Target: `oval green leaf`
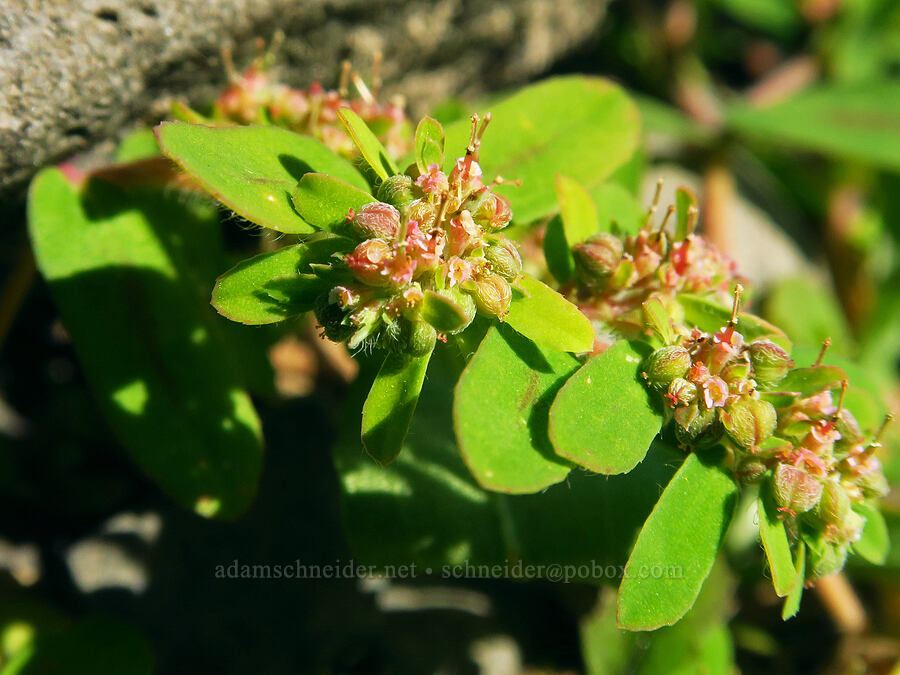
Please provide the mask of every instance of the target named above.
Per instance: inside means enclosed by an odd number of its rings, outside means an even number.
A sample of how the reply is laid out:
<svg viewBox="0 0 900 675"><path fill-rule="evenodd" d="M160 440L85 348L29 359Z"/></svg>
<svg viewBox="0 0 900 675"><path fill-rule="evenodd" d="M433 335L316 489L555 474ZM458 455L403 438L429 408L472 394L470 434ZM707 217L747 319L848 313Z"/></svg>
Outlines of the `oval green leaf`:
<svg viewBox="0 0 900 675"><path fill-rule="evenodd" d="M890 549L890 541L887 526L884 517L878 509L867 503L863 502L852 506L855 512L866 519L865 525L860 539L853 543L853 551L869 562L879 565L884 564Z"/></svg>
<svg viewBox="0 0 900 675"><path fill-rule="evenodd" d="M513 289L513 297L505 322L517 331L543 347L559 351L580 352L590 351L593 347L594 335L590 321L571 303L558 293L541 282L530 277L522 276Z"/></svg>
<svg viewBox="0 0 900 675"><path fill-rule="evenodd" d="M795 616L799 610L803 593L806 573L806 545L802 540L797 543L794 556L794 582L793 589L784 602L782 610L782 619L785 621Z"/></svg>
<svg viewBox="0 0 900 675"><path fill-rule="evenodd" d="M732 514L737 494L737 487L731 476L714 462L707 462L696 453L691 453L665 489L642 529L626 566L618 594L617 619L619 627L631 630L652 630L675 623L691 609L714 563Z"/></svg>
<svg viewBox="0 0 900 675"><path fill-rule="evenodd" d="M340 230L347 222L347 216L350 209L357 211L364 205L377 201L369 192L357 188L337 178L317 173L308 173L302 176L292 196L293 203L297 211L306 222L317 229L328 231Z"/></svg>
<svg viewBox="0 0 900 675"><path fill-rule="evenodd" d="M575 270L573 253L566 237L563 221L560 215L556 215L547 222L543 242L544 257L549 271L560 285L565 284L572 280Z"/></svg>
<svg viewBox="0 0 900 675"><path fill-rule="evenodd" d="M270 324L284 320L303 311L280 302L264 289L265 285L275 278L310 272L309 263L325 262L332 254L352 248L350 240L340 237L324 236L315 240L286 247L270 253L265 253L243 261L219 277L212 292L212 304L220 314L233 321L250 325Z"/></svg>
<svg viewBox="0 0 900 675"><path fill-rule="evenodd" d="M163 190L126 191L106 183L90 180L79 193L56 168L38 174L29 194L29 229L37 261L58 306L88 382L113 430L141 468L178 502L205 516L233 518L247 508L255 493L262 462L261 425L243 385L240 364L224 332L225 325L208 310L208 288L221 244L217 213L208 202L185 202L180 196Z"/></svg>
<svg viewBox="0 0 900 675"><path fill-rule="evenodd" d="M486 489L517 494L537 492L564 479L571 469L570 465L554 454L547 435L547 416L553 397L565 381L578 368L578 361L568 354L543 349L502 325L490 329L460 378L455 390L453 413L456 435L464 460L480 485Z"/></svg>
<svg viewBox="0 0 900 675"><path fill-rule="evenodd" d="M522 179L522 186L502 185L496 189L510 200L516 222L526 224L557 211L554 176L557 171L578 177L581 183L590 189L604 181L612 172L631 158L638 144L640 124L637 108L622 89L608 80L592 77L566 76L549 79L528 87L490 107L493 119L483 139L479 160L486 177L490 179L499 174L509 179ZM471 121L465 117L447 126L445 169L449 170L457 158L464 154L471 128Z"/></svg>
<svg viewBox="0 0 900 675"><path fill-rule="evenodd" d="M731 316L731 309L721 306L709 298L688 294L679 294L677 298L685 312L685 323L689 326L697 326L700 330L710 333L716 332L726 325ZM791 351L792 344L788 337L776 326L753 314L747 313L741 313L738 317L737 330L744 336L746 343L758 339L768 339Z"/></svg>
<svg viewBox="0 0 900 675"><path fill-rule="evenodd" d="M430 352L422 356L414 357L391 353L384 361L377 375L363 407L361 434L363 445L370 456L383 466L392 462L400 452L411 424L431 354Z"/></svg>
<svg viewBox="0 0 900 675"><path fill-rule="evenodd" d="M662 416L654 407L649 391L639 376L640 367L649 350L645 343L620 341L604 352L593 357L564 385L551 406L549 421L549 437L557 454L595 472L606 474L627 473L643 460L652 441L659 431L662 423Z"/></svg>
<svg viewBox="0 0 900 675"><path fill-rule="evenodd" d="M616 231L612 226L615 225L619 232L630 235L635 235L640 229L646 216L646 211L631 193L620 184L613 182L607 182L591 190L591 195L596 205L600 230L606 232Z"/></svg>
<svg viewBox="0 0 900 675"><path fill-rule="evenodd" d="M570 248L576 244L580 243L597 233L599 229L598 213L595 204L587 190L577 181L564 175L556 174L556 192L560 207L560 214L567 243Z"/></svg>
<svg viewBox="0 0 900 675"><path fill-rule="evenodd" d="M369 189L367 183L351 164L314 139L272 126L215 127L179 122L164 122L154 129L164 155L173 160L219 201L239 215L260 226L287 233L309 233L315 229L298 215L292 204L291 195L300 178L308 172L318 172L333 176L363 190Z"/></svg>

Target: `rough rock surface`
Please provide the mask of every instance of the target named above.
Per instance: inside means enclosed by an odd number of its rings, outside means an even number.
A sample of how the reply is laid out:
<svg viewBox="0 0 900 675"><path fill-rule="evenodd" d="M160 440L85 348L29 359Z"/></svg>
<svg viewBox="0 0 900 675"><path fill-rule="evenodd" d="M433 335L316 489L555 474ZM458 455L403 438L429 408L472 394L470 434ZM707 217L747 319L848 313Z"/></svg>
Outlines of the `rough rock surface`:
<svg viewBox="0 0 900 675"><path fill-rule="evenodd" d="M226 80L218 50L229 42L237 47L236 63L257 36L269 37L279 28L288 36L280 52L284 80L302 86L315 79L334 84L341 59L350 58L364 70L376 49L384 52L386 90L406 94L415 112L449 94L472 94L520 82L547 69L554 61L591 37L602 19L606 2L597 0L213 0L0 0L0 196L18 193L37 168L113 136L130 121L160 113L160 102L173 95L197 101L207 98Z"/></svg>

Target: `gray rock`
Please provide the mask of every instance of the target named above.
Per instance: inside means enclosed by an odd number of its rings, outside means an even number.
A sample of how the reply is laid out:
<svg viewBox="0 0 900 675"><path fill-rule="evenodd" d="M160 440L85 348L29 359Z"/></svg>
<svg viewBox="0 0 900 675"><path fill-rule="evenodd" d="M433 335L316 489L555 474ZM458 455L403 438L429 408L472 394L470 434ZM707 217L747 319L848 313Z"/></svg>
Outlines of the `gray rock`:
<svg viewBox="0 0 900 675"><path fill-rule="evenodd" d="M159 117L169 96L185 97L192 102L207 100L226 81L218 51L228 42L238 46L238 65L257 36L268 38L279 28L288 35L281 52L284 81L301 87L316 79L333 85L342 59L349 58L359 65L367 64L376 50L384 51L387 92L407 95L415 114L440 98L453 94L471 95L518 83L545 71L554 61L591 37L602 19L606 2L598 0L411 0L139 0L0 0L0 197L20 194L25 183L39 167L85 149L102 139L113 138L126 125L137 119Z"/></svg>

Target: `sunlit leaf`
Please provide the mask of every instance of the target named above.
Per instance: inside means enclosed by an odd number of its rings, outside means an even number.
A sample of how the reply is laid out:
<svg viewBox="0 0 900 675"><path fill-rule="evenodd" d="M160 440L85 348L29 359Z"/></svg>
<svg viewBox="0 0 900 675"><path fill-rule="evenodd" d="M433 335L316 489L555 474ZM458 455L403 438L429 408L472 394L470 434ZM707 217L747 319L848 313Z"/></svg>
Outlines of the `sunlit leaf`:
<svg viewBox="0 0 900 675"><path fill-rule="evenodd" d="M543 347L559 351L584 352L592 350L594 337L593 329L588 319L570 302L541 282L524 275L517 282L518 288L514 288L512 301L505 322L517 331Z"/></svg>
<svg viewBox="0 0 900 675"><path fill-rule="evenodd" d="M444 142L444 134L442 126L433 118L426 116L418 123L415 134L415 142L416 164L421 174L427 173L429 165L435 164L439 167L443 166Z"/></svg>
<svg viewBox="0 0 900 675"><path fill-rule="evenodd" d="M884 517L878 509L867 503L863 502L854 505L853 510L866 519L865 525L860 539L853 543L853 551L866 560L874 564L884 564L890 549L890 541L887 527Z"/></svg>
<svg viewBox="0 0 900 675"><path fill-rule="evenodd" d="M293 202L297 211L306 222L317 229L329 231L340 231L347 222L348 213L351 209L358 211L366 204L378 201L367 191L361 190L339 179L317 173L308 173L303 175L292 195Z"/></svg>
<svg viewBox="0 0 900 675"><path fill-rule="evenodd" d="M775 591L778 596L783 597L791 593L796 581L796 573L784 524L778 516L777 505L773 498L771 478L767 477L760 486L760 492L757 502L757 508L760 536L769 566Z"/></svg>
<svg viewBox="0 0 900 675"><path fill-rule="evenodd" d="M348 108L343 108L338 111L338 115L366 162L382 180L398 173L397 168L379 140L366 124L355 112Z"/></svg>

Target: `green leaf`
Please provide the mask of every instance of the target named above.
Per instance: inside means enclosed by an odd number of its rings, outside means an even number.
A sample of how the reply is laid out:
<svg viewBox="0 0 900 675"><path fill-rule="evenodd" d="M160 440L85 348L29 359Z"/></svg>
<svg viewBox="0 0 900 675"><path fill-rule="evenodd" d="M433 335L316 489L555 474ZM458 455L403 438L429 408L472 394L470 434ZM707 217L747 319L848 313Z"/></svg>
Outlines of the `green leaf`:
<svg viewBox="0 0 900 675"><path fill-rule="evenodd" d="M559 351L582 352L590 351L593 347L594 335L590 321L571 303L558 293L539 281L524 275L517 281L517 286L513 288L513 297L505 322L521 334L543 347Z"/></svg>
<svg viewBox="0 0 900 675"><path fill-rule="evenodd" d="M453 411L456 435L464 460L480 485L487 489L510 493L532 493L564 480L571 466L554 454L547 435L547 417L551 402L558 389L578 367L578 361L569 354L542 349L504 326L490 329L460 378L455 391Z"/></svg>
<svg viewBox="0 0 900 675"><path fill-rule="evenodd" d="M361 118L349 108L343 108L338 111L338 115L355 144L366 162L382 180L399 173L395 165L378 139Z"/></svg>
<svg viewBox="0 0 900 675"><path fill-rule="evenodd" d="M432 163L442 167L444 159L444 130L438 121L430 117L426 116L418 123L415 134L415 149L416 163L420 173L425 174Z"/></svg>
<svg viewBox="0 0 900 675"><path fill-rule="evenodd" d="M731 518L737 494L737 487L730 475L717 465L720 456L709 462L697 453L691 453L665 489L641 531L628 561L619 591L617 616L619 626L631 630L651 630L677 622L693 605L712 567ZM654 570L660 573L654 579Z"/></svg>
<svg viewBox="0 0 900 675"><path fill-rule="evenodd" d="M900 169L900 135L896 132L900 125L900 83L892 80L825 85L799 93L787 100L765 108L756 108L743 104L735 105L726 111L726 122L733 130L784 149L792 147L807 149L846 159L860 161L894 171Z"/></svg>
<svg viewBox="0 0 900 675"><path fill-rule="evenodd" d="M522 186L502 185L496 189L510 200L516 222L526 225L557 210L554 176L558 171L576 177L589 189L601 183L615 170L631 158L638 144L640 123L636 107L621 88L602 78L567 76L549 79L525 88L490 108L494 117L482 142L479 162L487 178L501 175L509 179L522 179ZM449 171L457 157L464 155L471 128L469 119L461 119L445 128L448 153L443 166Z"/></svg>
<svg viewBox="0 0 900 675"><path fill-rule="evenodd" d="M560 215L556 215L548 221L545 231L543 246L545 260L549 271L560 285L565 284L572 280L575 272L575 265L572 250L566 238L564 225Z"/></svg>
<svg viewBox="0 0 900 675"><path fill-rule="evenodd" d="M373 384L362 410L362 427L361 436L364 447L371 457L384 466L393 461L400 452L411 423L431 356L430 352L422 356L416 357L391 353L384 361Z"/></svg>
<svg viewBox="0 0 900 675"><path fill-rule="evenodd" d="M864 502L853 505L853 510L861 516L866 519L865 525L860 539L852 544L853 551L866 560L877 565L885 564L890 548L890 543L887 525L883 516L879 510L870 504Z"/></svg>
<svg viewBox="0 0 900 675"><path fill-rule="evenodd" d="M117 162L123 163L136 161L160 156L160 150L155 135L151 129L140 129L125 136L118 145L115 156Z"/></svg>
<svg viewBox="0 0 900 675"><path fill-rule="evenodd" d="M840 388L842 381L848 377L843 370L834 366L822 365L810 367L792 369L776 387L781 392L795 392L804 397L812 395L825 389Z"/></svg>
<svg viewBox="0 0 900 675"><path fill-rule="evenodd" d="M273 278L263 285L263 292L273 299L288 314L294 315L313 310L318 297L332 288L330 283L314 274L289 274Z"/></svg>
<svg viewBox="0 0 900 675"><path fill-rule="evenodd" d="M634 235L639 231L643 223L646 213L645 209L640 205L633 195L620 185L616 183L609 182L591 190L591 196L594 201L599 218L599 229L606 232L615 231L612 226L614 223L620 233Z"/></svg>
<svg viewBox="0 0 900 675"><path fill-rule="evenodd" d="M272 126L250 126L212 127L181 122L165 122L155 128L163 154L172 159L218 200L239 215L260 226L288 233L310 233L314 229L299 216L292 205L291 194L301 177L308 172L318 172L333 176L363 190L369 189L367 183L351 164L314 139Z"/></svg>
<svg viewBox="0 0 900 675"><path fill-rule="evenodd" d="M679 294L677 298L685 312L685 323L689 326L697 326L700 330L710 333L716 332L727 324L731 316L731 309L722 306L710 299L699 296L687 294ZM737 329L744 337L747 343L757 339L768 339L791 351L792 343L778 327L753 314L741 313L738 317Z"/></svg>
<svg viewBox="0 0 900 675"><path fill-rule="evenodd" d="M596 234L599 230L599 223L597 209L588 191L577 181L564 175L556 174L556 191L566 240L570 248Z"/></svg>
<svg viewBox="0 0 900 675"><path fill-rule="evenodd" d="M422 306L422 318L434 327L437 331L446 333L455 331L466 325L468 318L463 309L449 298L429 290L425 290Z"/></svg>
<svg viewBox="0 0 900 675"><path fill-rule="evenodd" d="M689 188L683 187L678 187L675 192L676 220L675 241L683 241L688 236L688 225L690 218L690 212L692 208L698 208L698 201L696 195Z"/></svg>
<svg viewBox="0 0 900 675"><path fill-rule="evenodd" d="M453 399L446 382L455 382L466 364L456 349L437 349L433 356L412 425L399 458L387 467L377 466L359 447L360 411L377 367L364 358L360 375L352 386L340 419L347 420L333 454L341 487L341 509L346 535L354 558L366 565L417 565L417 573L430 566L435 576L444 572L443 565L502 565L500 576L524 577L524 564L544 565L542 577L551 565L572 565L570 577L601 583L618 573L615 566L624 564L637 531L658 497L660 486L668 482L684 453L655 442L646 461L626 476L596 477L579 470L569 474L565 481L536 494L508 495L482 490L465 465L454 437L452 418ZM447 567L448 574L463 569Z"/></svg>
<svg viewBox="0 0 900 675"><path fill-rule="evenodd" d="M796 579L796 573L784 524L778 516L777 506L773 498L771 476L767 477L761 484L757 505L760 536L772 576L773 585L776 593L780 598L792 593Z"/></svg>
<svg viewBox="0 0 900 675"><path fill-rule="evenodd" d="M306 222L315 228L328 231L339 231L347 222L347 216L350 209L358 211L365 205L377 201L369 192L357 188L337 178L317 173L308 173L302 176L292 196L293 203L297 211Z"/></svg>
<svg viewBox="0 0 900 675"><path fill-rule="evenodd" d="M785 621L795 616L800 607L806 575L806 546L803 541L799 541L795 549L794 562L794 584L792 590L784 602L782 612L782 619Z"/></svg>
<svg viewBox="0 0 900 675"><path fill-rule="evenodd" d="M606 351L592 358L563 386L552 405L549 420L549 436L556 453L592 471L605 474L628 473L643 459L652 441L659 431L663 418L653 405L649 390L639 376L640 366L650 349L644 343L619 341Z"/></svg>
<svg viewBox="0 0 900 675"><path fill-rule="evenodd" d="M341 237L325 236L305 243L286 247L273 252L265 253L243 261L219 277L212 292L212 304L220 314L233 321L250 325L258 325L279 322L304 311L278 301L276 297L265 291L264 286L276 278L311 272L308 264L325 262L335 253L352 248L352 241Z"/></svg>
<svg viewBox="0 0 900 675"><path fill-rule="evenodd" d="M208 308L209 284L222 249L216 210L207 202L185 201L178 195L160 190L125 190L97 181L88 182L80 194L56 168L41 172L32 185L29 198L29 227L36 259L63 317L89 384L112 428L138 464L177 501L207 516L234 517L247 508L254 496L261 466L262 444L260 423L242 384L241 366L222 333L224 326Z"/></svg>
<svg viewBox="0 0 900 675"><path fill-rule="evenodd" d="M833 293L811 278L791 278L777 281L770 290L763 306L763 312L766 318L783 329L795 344L817 347L828 337L832 342L830 349L839 354L846 355L852 350L852 341L847 322Z"/></svg>

